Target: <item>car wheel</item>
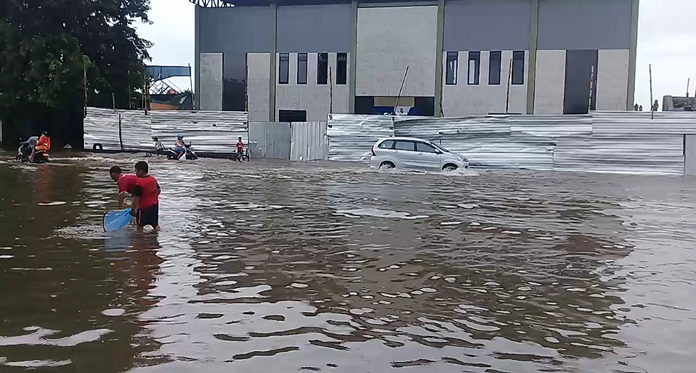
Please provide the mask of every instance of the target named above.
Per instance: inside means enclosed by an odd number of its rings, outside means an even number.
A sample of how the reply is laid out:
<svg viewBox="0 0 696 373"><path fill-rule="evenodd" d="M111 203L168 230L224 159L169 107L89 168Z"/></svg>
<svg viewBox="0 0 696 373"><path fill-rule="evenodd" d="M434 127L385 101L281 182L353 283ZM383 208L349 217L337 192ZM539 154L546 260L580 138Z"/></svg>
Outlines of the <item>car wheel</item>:
<svg viewBox="0 0 696 373"><path fill-rule="evenodd" d="M102 145L100 144L94 144L93 146L93 150L96 151L102 151L103 149Z"/></svg>
<svg viewBox="0 0 696 373"><path fill-rule="evenodd" d="M443 167L443 171L445 171L449 172L457 170L458 167L455 165L452 164L448 164Z"/></svg>
<svg viewBox="0 0 696 373"><path fill-rule="evenodd" d="M387 170L394 169L395 167L395 165L393 163L389 162L384 162L380 165L379 169L382 170Z"/></svg>

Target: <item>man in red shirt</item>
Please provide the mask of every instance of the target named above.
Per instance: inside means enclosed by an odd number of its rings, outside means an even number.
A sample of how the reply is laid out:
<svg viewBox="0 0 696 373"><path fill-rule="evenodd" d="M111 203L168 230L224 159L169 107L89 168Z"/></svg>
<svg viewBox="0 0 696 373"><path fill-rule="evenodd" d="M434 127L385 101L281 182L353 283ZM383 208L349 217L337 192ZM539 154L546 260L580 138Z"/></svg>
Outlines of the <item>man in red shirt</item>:
<svg viewBox="0 0 696 373"><path fill-rule="evenodd" d="M148 174L149 170L148 164L144 161L140 161L135 164L136 174L137 178L131 214L135 216L139 232L142 232L144 227L148 225L152 226L155 231L159 231L160 229L158 222L159 197L161 190L159 185L156 179Z"/></svg>
<svg viewBox="0 0 696 373"><path fill-rule="evenodd" d="M121 168L118 166L113 166L109 171L111 177L113 181L117 183L118 189L118 195L119 209L122 209L125 198L125 194L128 193L134 195L136 186L137 176L133 174L123 174Z"/></svg>

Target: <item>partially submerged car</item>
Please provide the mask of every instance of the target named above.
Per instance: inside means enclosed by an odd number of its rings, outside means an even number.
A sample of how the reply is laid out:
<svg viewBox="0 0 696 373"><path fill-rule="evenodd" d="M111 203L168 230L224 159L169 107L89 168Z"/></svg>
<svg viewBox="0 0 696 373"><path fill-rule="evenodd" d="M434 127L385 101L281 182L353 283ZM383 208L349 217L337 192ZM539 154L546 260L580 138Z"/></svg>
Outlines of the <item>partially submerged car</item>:
<svg viewBox="0 0 696 373"><path fill-rule="evenodd" d="M380 139L372 148L372 154L370 167L377 169L393 169L439 170L450 171L461 169L466 169L470 166L467 158L451 152L444 148L429 141L417 138L397 137L388 138Z"/></svg>

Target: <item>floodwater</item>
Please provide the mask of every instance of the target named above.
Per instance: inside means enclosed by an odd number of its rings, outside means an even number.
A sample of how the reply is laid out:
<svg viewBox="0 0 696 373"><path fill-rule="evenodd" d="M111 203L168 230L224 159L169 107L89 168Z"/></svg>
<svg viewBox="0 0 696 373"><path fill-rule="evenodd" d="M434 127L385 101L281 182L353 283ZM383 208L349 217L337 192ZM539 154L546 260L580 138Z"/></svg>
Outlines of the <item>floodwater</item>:
<svg viewBox="0 0 696 373"><path fill-rule="evenodd" d="M106 209L114 209L115 188L106 170L115 163L130 170L136 156L62 158L49 165L16 165L5 153L0 164L0 372L17 372L33 369L43 372L374 372L693 372L696 365L696 179L520 171L480 171L478 176L382 173L350 165L254 162L242 164L219 160L180 162L153 160L150 167L162 186L161 215L162 232L138 234L133 229L113 234L102 233L101 218Z"/></svg>

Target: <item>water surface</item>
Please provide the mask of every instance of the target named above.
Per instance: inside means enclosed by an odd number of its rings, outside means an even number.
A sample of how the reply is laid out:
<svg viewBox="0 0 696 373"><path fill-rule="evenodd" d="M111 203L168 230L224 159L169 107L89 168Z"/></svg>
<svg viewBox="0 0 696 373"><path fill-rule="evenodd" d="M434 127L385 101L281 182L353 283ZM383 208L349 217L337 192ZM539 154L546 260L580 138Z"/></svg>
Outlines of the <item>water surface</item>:
<svg viewBox="0 0 696 373"><path fill-rule="evenodd" d="M113 234L103 234L100 224L104 211L115 208L115 187L106 170L115 163L130 170L137 156L61 158L49 165L19 165L4 155L0 171L0 372L20 372L30 368L48 372L403 372L692 372L696 361L696 277L695 178L499 171L481 171L479 176L381 173L343 164L251 162L243 165L215 159L192 162L151 161L151 169L162 185L160 233L137 234L133 229Z"/></svg>

